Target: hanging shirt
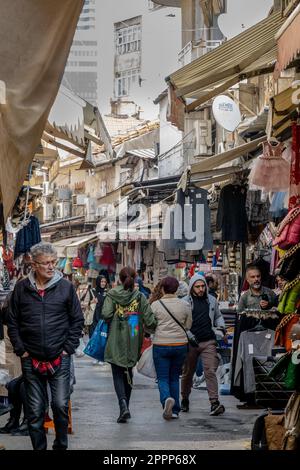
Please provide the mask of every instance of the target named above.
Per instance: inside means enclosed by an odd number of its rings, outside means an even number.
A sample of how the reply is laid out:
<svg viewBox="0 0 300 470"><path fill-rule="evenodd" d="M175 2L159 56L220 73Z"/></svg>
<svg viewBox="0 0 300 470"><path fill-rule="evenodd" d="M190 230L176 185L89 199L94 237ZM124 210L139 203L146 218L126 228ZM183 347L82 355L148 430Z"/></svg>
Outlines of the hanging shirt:
<svg viewBox="0 0 300 470"><path fill-rule="evenodd" d="M234 384L235 386L239 386L241 382L241 375L243 372L244 388L245 393L254 393L256 388L255 383L255 376L253 366L253 356L259 356L264 357L272 355L272 349L274 345L275 334L274 330L267 329L260 331L244 331L240 336L235 367Z"/></svg>

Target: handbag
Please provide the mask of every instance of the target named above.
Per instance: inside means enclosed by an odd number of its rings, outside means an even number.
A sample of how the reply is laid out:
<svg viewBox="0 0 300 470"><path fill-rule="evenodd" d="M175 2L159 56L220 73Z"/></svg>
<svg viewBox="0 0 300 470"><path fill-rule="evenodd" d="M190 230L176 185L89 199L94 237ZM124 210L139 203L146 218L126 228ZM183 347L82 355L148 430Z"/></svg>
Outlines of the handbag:
<svg viewBox="0 0 300 470"><path fill-rule="evenodd" d="M153 347L151 344L151 346L144 350L138 362L136 367L138 372L143 375L149 378L156 379L157 377L156 371L153 358Z"/></svg>
<svg viewBox="0 0 300 470"><path fill-rule="evenodd" d="M174 320L183 330L185 333L186 334L189 345L193 346L194 347L198 347L199 345L199 344L196 338L192 332L190 330L186 330L184 327L173 315L161 300L159 300L159 301L164 308Z"/></svg>
<svg viewBox="0 0 300 470"><path fill-rule="evenodd" d="M104 358L108 335L108 324L104 320L100 320L97 325L88 343L83 351L85 354L99 361L104 362Z"/></svg>
<svg viewBox="0 0 300 470"><path fill-rule="evenodd" d="M84 316L84 326L88 326L92 325L93 321L94 314L96 306L96 298L93 293L91 289L90 290L88 289L84 297L84 300L88 294L91 293L92 297L92 301L91 299L88 303L85 302L82 307L83 312Z"/></svg>

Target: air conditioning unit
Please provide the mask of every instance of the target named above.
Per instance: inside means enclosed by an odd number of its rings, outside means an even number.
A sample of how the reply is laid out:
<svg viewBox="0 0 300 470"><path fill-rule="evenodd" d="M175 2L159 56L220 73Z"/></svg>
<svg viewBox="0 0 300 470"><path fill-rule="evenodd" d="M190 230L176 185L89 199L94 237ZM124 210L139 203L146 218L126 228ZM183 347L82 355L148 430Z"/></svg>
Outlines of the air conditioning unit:
<svg viewBox="0 0 300 470"><path fill-rule="evenodd" d="M47 204L47 203L43 205L43 217L44 221L49 221L53 220L54 210L54 208L52 204Z"/></svg>
<svg viewBox="0 0 300 470"><path fill-rule="evenodd" d="M91 222L96 220L97 201L96 198L86 198L86 221L87 221Z"/></svg>
<svg viewBox="0 0 300 470"><path fill-rule="evenodd" d="M71 212L70 203L68 202L59 202L56 207L56 218L59 219L63 219L68 218L71 216Z"/></svg>
<svg viewBox="0 0 300 470"><path fill-rule="evenodd" d="M75 206L85 206L86 204L86 200L87 198L85 194L73 194L72 197L72 205Z"/></svg>
<svg viewBox="0 0 300 470"><path fill-rule="evenodd" d="M197 120L194 122L195 136L195 155L212 155L212 124L211 120Z"/></svg>
<svg viewBox="0 0 300 470"><path fill-rule="evenodd" d="M68 188L56 188L55 193L56 199L59 201L70 201L71 195L71 190Z"/></svg>
<svg viewBox="0 0 300 470"><path fill-rule="evenodd" d="M108 215L108 210L106 206L104 205L102 206L98 206L96 209L96 216L99 217L104 217Z"/></svg>

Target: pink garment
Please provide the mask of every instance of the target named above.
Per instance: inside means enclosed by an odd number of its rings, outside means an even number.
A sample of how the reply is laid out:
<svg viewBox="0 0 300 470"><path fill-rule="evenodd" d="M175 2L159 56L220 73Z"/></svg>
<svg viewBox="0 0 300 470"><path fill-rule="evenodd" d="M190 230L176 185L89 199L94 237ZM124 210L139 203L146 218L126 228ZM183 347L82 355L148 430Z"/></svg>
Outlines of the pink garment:
<svg viewBox="0 0 300 470"><path fill-rule="evenodd" d="M277 246L282 249L288 249L300 242L300 205L290 211L284 219L279 226L277 231L277 235L273 243L273 246Z"/></svg>
<svg viewBox="0 0 300 470"><path fill-rule="evenodd" d="M290 210L291 209L300 205L300 125L295 122L292 125L292 153L291 160L290 183L289 206Z"/></svg>
<svg viewBox="0 0 300 470"><path fill-rule="evenodd" d="M268 142L263 143L263 155L257 158L251 171L249 177L249 189L259 189L267 191L284 191L288 189L290 184L290 164L282 157L282 153L284 146L283 142L273 146L269 141Z"/></svg>

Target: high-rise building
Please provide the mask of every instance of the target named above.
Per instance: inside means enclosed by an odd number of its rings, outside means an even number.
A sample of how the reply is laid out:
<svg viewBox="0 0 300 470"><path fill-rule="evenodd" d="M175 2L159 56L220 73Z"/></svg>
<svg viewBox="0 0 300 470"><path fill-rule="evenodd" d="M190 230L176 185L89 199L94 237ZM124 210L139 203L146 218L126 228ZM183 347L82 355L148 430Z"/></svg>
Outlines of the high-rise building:
<svg viewBox="0 0 300 470"><path fill-rule="evenodd" d="M98 105L98 95L97 91L98 85L98 45L96 29L96 0L85 0L84 6L81 13L67 63L63 80L63 84L68 88L81 97L94 105Z"/></svg>
<svg viewBox="0 0 300 470"><path fill-rule="evenodd" d="M144 119L156 119L158 114L157 106L153 102L156 98L167 86L164 78L178 66L178 54L181 44L180 40L181 8L165 8L149 0L111 0L107 2L102 2L99 17L99 41L101 80L101 92L99 98L101 111L105 114L110 113L115 116L128 116Z"/></svg>

